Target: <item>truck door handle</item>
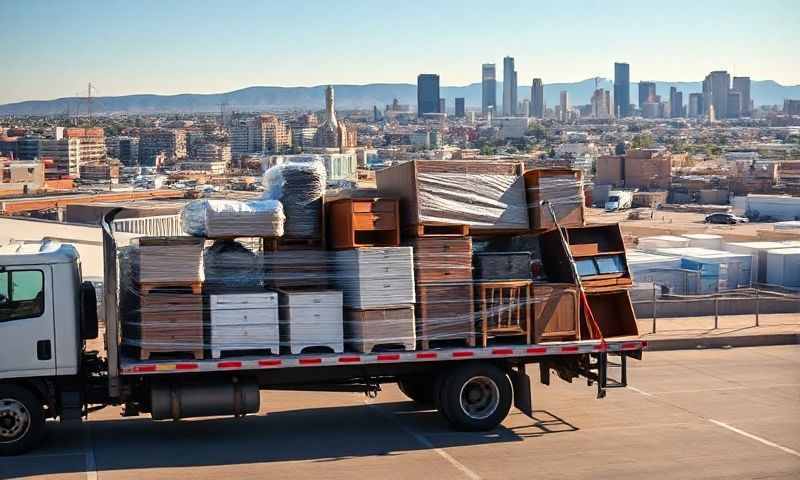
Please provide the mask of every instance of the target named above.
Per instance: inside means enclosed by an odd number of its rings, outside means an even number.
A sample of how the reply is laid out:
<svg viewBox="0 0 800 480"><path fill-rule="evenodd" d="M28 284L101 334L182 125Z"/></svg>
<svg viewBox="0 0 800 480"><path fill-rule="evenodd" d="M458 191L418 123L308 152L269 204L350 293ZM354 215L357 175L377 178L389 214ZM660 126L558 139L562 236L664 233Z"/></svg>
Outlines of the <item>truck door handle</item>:
<svg viewBox="0 0 800 480"><path fill-rule="evenodd" d="M37 342L37 356L38 360L50 360L52 357L52 351L51 344L50 340L41 340Z"/></svg>

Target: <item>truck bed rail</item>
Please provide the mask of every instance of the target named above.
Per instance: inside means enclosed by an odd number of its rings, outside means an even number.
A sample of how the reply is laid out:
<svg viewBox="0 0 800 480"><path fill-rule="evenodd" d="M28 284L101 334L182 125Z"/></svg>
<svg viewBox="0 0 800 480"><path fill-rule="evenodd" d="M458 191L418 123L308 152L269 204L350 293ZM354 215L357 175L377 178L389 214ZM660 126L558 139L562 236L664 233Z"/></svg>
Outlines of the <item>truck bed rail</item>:
<svg viewBox="0 0 800 480"><path fill-rule="evenodd" d="M595 341L556 342L544 344L494 346L485 348L458 348L427 350L372 353L353 353L249 356L226 359L190 360L140 360L123 357L120 361L120 374L125 375L174 374L198 372L247 371L274 369L309 367L402 363L409 363L508 358L530 358L559 355L566 355L643 350L647 345L647 341L636 339L625 340Z"/></svg>

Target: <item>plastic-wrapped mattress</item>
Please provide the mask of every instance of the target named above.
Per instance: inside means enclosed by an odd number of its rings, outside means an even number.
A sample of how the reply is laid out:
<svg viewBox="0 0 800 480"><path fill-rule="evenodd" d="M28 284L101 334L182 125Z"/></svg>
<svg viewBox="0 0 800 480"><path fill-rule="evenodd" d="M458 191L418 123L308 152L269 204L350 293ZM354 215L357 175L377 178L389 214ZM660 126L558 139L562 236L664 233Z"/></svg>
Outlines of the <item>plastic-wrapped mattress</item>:
<svg viewBox="0 0 800 480"><path fill-rule="evenodd" d="M210 238L261 237L281 237L284 233L284 224L285 218L282 204L275 200L260 200L245 202L230 200L203 199L191 202L185 206L181 213L182 228L188 235Z"/></svg>

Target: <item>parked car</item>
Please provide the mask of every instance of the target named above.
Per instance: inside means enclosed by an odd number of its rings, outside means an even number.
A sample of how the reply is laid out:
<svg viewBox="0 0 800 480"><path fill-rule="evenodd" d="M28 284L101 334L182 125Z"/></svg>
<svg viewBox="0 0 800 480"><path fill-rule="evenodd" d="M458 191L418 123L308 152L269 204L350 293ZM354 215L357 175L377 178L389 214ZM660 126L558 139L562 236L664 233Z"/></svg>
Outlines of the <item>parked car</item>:
<svg viewBox="0 0 800 480"><path fill-rule="evenodd" d="M715 213L705 216L705 223L722 224L730 224L747 223L749 220L746 218L737 216L731 213L725 213L721 212L719 213Z"/></svg>

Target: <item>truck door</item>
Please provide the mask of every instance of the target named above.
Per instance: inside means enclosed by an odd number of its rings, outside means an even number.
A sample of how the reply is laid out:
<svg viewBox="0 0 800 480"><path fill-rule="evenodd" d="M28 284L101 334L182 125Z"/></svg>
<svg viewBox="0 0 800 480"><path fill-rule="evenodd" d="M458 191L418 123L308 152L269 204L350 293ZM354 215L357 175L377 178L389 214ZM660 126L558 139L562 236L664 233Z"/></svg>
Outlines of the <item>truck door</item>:
<svg viewBox="0 0 800 480"><path fill-rule="evenodd" d="M55 375L55 354L52 282L51 266L18 266L0 267L0 378L43 376Z"/></svg>

